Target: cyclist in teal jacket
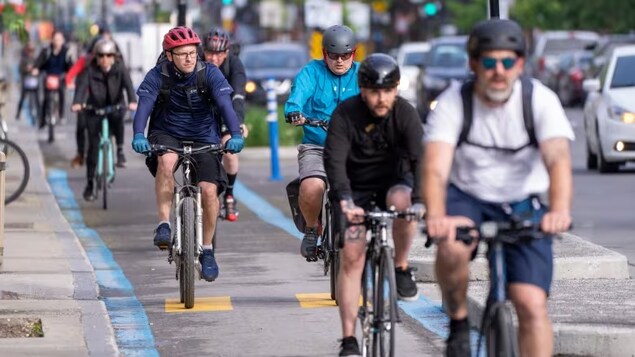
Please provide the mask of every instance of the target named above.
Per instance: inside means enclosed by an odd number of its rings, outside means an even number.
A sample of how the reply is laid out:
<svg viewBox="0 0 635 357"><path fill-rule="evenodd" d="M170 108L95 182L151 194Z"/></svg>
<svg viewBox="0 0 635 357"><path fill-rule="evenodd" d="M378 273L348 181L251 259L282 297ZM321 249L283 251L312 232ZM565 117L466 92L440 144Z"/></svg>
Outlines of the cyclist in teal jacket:
<svg viewBox="0 0 635 357"><path fill-rule="evenodd" d="M314 60L305 65L294 80L290 95L285 105L285 116L293 125L300 126L304 124L306 118L329 121L333 111L338 104L346 99L359 94L357 79L359 63L354 61L356 46L355 35L351 29L342 25L333 25L323 32L323 60ZM299 195L299 206L306 223L306 227L300 253L309 261L316 260L318 237L320 233L318 229L318 216L320 212L322 199L326 188L326 175L323 163L323 148L326 138L326 133L322 128L303 126L304 133L302 143L298 148L299 175L301 181Z"/></svg>

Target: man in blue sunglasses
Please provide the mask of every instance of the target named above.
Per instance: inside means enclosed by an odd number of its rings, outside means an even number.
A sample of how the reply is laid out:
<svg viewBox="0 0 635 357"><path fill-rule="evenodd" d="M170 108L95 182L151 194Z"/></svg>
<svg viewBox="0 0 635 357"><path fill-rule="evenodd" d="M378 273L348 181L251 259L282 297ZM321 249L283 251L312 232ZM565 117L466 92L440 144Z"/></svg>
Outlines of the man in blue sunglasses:
<svg viewBox="0 0 635 357"><path fill-rule="evenodd" d="M429 236L438 240L436 267L437 276L450 320L450 330L446 351L447 356L470 356L467 292L469 260L474 257L476 244L466 245L456 240L456 227L481 223L485 221L511 222L517 217L534 221L545 234L556 234L567 230L571 223L572 180L570 141L575 138L572 129L556 94L536 80L521 76L525 60L526 46L523 31L517 23L509 20L492 19L476 24L469 38L467 46L471 68L475 74L474 80L464 84L454 84L439 96L437 106L429 115L426 127L422 182L422 194L427 211L426 224ZM537 239L525 244L505 244L504 249L507 278L507 297L515 306L519 323L519 348L521 356L551 356L553 352L553 333L546 306L553 273L553 256L551 239ZM540 201L542 195L548 196L549 207Z"/></svg>

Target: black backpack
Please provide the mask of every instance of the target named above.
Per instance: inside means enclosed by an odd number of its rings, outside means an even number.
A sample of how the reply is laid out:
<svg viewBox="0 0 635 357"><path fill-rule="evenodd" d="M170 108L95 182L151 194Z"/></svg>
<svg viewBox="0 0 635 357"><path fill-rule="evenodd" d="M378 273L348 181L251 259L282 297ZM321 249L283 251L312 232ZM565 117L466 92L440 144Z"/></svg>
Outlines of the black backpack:
<svg viewBox="0 0 635 357"><path fill-rule="evenodd" d="M522 92L523 115L525 128L529 137L529 143L517 149L513 149L495 148L507 151L518 151L528 146L533 146L537 148L538 144L535 133L532 105L533 84L531 78L527 76L520 76ZM461 94L463 105L463 126L456 146L458 147L463 143L468 141L467 138L470 131L473 119L473 100L474 80L468 80L461 86ZM489 148L479 144L469 143L474 145Z"/></svg>

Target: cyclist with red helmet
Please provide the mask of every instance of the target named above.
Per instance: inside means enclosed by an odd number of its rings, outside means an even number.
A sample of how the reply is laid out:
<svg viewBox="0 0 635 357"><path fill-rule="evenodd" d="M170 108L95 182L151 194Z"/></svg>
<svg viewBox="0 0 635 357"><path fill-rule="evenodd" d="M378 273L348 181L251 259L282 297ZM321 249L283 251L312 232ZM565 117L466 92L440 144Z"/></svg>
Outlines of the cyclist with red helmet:
<svg viewBox="0 0 635 357"><path fill-rule="evenodd" d="M150 151L150 143L171 146L180 146L182 141L192 141L197 145L215 144L220 143L219 131L222 117L229 130L231 137L225 144L225 149L232 154L242 151L244 143L240 130L240 123L232 106L231 95L234 91L218 68L198 58L198 50L201 42L197 34L189 28L180 26L168 31L163 40L163 49L167 62L161 62L147 73L137 92L139 101L133 124L134 136L132 144L134 150L140 154ZM208 153L192 155L198 168L194 178L202 190L203 220L203 253L200 258L202 268L201 277L208 281L213 281L219 276L219 269L214 256L213 239L219 209L218 194L223 192L227 184L227 177L221 163L221 156ZM156 172L150 167L155 179L159 224L154 233L154 245L165 250L171 243L171 229L169 221L174 183L173 170L178 158L177 154L170 152L157 156ZM204 88L199 88L201 73L203 73ZM148 137L144 134L149 116ZM211 101L216 109L212 109Z"/></svg>
<svg viewBox="0 0 635 357"><path fill-rule="evenodd" d="M231 42L229 34L223 28L212 28L207 34L203 46L206 61L213 64L219 68L234 90L232 97L232 104L240 122L241 131L245 139L248 135L248 128L244 125L245 105L245 97L246 73L242 62L238 56L230 51ZM236 221L239 213L233 195L233 187L237 177L239 166L238 156L233 154L223 155L223 165L228 177L228 183L224 197L227 221ZM221 134L222 142L226 142L231 137L226 125L223 123L221 130Z"/></svg>

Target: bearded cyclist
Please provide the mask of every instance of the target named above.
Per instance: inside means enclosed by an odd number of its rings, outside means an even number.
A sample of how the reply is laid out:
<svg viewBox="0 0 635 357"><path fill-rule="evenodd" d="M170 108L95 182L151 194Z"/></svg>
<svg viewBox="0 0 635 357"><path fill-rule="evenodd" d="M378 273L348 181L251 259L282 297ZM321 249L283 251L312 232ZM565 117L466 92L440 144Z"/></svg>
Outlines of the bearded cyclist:
<svg viewBox="0 0 635 357"><path fill-rule="evenodd" d="M238 56L231 53L230 46L231 46L229 34L224 30L220 28L212 28L207 34L203 47L206 61L217 66L234 90L231 98L233 107L240 122L241 133L245 139L248 135L248 129L244 123L245 107L245 94L246 76L244 67L242 62ZM227 173L228 183L224 197L225 202L226 218L229 221L237 221L239 213L237 210L233 192L234 184L238 175L239 163L238 155L232 154L227 154L223 156L223 166ZM231 135L225 124L223 124L221 130L221 139L223 143L230 139Z"/></svg>
<svg viewBox="0 0 635 357"><path fill-rule="evenodd" d="M323 60L314 60L305 65L295 79L288 99L285 105L285 116L293 125L300 126L304 124L306 118L329 121L332 112L339 103L358 94L357 75L359 63L354 61L356 41L353 31L345 25L334 25L324 31L322 43ZM302 144L298 146L299 175L301 180L298 200L299 206L306 223L306 227L301 245L301 255L309 260L316 260L317 244L320 233L318 229L318 218L322 205L322 201L326 187L326 175L323 162L323 150L326 134L322 128L304 126Z"/></svg>
<svg viewBox="0 0 635 357"><path fill-rule="evenodd" d="M198 48L201 42L196 33L187 27L175 27L165 34L162 45L167 61L159 64L147 73L137 92L139 101L133 124L134 133L133 148L137 153L145 153L151 150L150 143L172 146L181 146L182 141L193 141L196 146L221 143L219 134L222 116L232 136L225 144L225 150L235 154L242 150L244 143L240 130L240 124L231 103L231 94L233 90L216 66L206 63L198 58ZM208 153L192 155L198 169L193 179L201 189L203 212L203 253L199 258L202 266L201 277L208 281L214 281L219 275L218 265L214 256L213 239L219 208L218 196L226 187L227 177L221 163L220 155ZM158 209L159 224L155 231L154 244L161 249L167 249L172 242L171 229L169 220L172 203L174 184L173 170L178 159L177 154L169 151L155 158L159 161L150 166L151 172L155 171L156 196ZM197 90L199 71L205 71L204 75L208 99ZM151 115L147 139L144 134L147 119ZM220 116L212 108L212 100ZM166 98L162 97L167 90L170 95Z"/></svg>

